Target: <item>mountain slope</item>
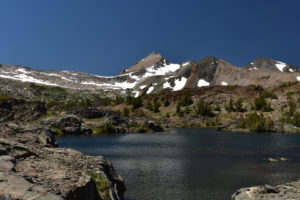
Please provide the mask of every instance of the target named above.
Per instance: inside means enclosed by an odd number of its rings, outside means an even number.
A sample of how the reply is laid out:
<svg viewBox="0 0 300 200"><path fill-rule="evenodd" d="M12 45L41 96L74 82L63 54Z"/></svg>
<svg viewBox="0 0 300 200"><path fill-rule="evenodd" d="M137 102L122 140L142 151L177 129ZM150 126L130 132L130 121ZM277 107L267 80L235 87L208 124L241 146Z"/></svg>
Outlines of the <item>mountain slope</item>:
<svg viewBox="0 0 300 200"><path fill-rule="evenodd" d="M300 80L300 68L271 59L265 58L259 58L247 64L243 67L237 67L221 59L213 57L206 57L198 62L192 61L179 64L170 63L166 58L162 57L159 53L153 52L143 59L134 64L134 65L123 70L120 75L107 77L77 72L67 71L41 70L37 70L21 66L14 66L0 65L0 79L21 82L28 82L42 85L53 86L76 90L89 90L93 91L100 90L108 92L116 92L124 95L130 92L135 96L144 93L157 93L162 90L167 89L177 91L186 88L196 88L205 86L220 85L236 85L245 86L253 84L260 84L266 87L274 87L289 81L296 81Z"/></svg>

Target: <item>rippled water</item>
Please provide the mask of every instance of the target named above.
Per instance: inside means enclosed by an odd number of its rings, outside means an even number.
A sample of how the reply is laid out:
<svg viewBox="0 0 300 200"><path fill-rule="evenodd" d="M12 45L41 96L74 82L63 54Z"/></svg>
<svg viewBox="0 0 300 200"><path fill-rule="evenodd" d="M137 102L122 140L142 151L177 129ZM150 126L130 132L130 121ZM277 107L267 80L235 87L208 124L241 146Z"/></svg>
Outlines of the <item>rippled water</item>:
<svg viewBox="0 0 300 200"><path fill-rule="evenodd" d="M60 146L73 148L90 155L102 155L112 162L118 173L124 178L127 187L126 200L147 200L160 199L164 200L203 199L229 199L232 193L238 188L261 184L277 184L289 181L293 181L300 178L300 135L262 134L256 134L220 132L204 129L176 129L168 133L142 134L128 134L108 136L87 137L67 137L57 138ZM268 157L279 158L284 156L288 161L268 162Z"/></svg>

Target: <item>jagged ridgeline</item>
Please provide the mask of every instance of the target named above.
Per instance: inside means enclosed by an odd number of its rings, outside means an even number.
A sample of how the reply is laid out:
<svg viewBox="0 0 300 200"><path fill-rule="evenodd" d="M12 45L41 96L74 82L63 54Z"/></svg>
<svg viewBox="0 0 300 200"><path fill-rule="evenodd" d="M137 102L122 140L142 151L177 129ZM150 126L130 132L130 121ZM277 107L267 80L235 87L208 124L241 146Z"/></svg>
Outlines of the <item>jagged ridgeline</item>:
<svg viewBox="0 0 300 200"><path fill-rule="evenodd" d="M69 71L37 70L21 66L14 66L0 65L0 82L2 95L7 94L14 97L21 98L35 99L45 101L65 101L77 99L79 100L88 98L93 100L99 96L103 97L116 98L116 96L124 96L131 95L136 97L140 95L149 94L157 94L165 90L170 91L179 91L186 88L191 88L195 89L207 86L221 85L226 86L231 86L235 85L242 86L246 86L254 84L269 88L276 87L286 82L296 82L300 80L300 68L271 59L265 58L259 58L247 64L243 67L234 66L224 60L213 57L207 57L198 62L192 61L177 64L171 63L165 58L158 53L154 52L137 62L132 66L125 69L119 75L113 76L101 76L77 72Z"/></svg>

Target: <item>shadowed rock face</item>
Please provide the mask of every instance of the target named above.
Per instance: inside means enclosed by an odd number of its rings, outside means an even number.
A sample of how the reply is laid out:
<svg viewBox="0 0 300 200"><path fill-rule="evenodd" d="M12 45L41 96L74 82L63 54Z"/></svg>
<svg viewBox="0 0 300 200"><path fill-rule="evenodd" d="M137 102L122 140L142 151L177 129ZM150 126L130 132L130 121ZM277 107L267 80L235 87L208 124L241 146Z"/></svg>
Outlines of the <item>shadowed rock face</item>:
<svg viewBox="0 0 300 200"><path fill-rule="evenodd" d="M214 57L207 57L194 64L191 68L191 72L185 85L185 88L193 88L197 87L198 82L200 79L204 80L208 82L211 82L214 78L218 65L218 59Z"/></svg>

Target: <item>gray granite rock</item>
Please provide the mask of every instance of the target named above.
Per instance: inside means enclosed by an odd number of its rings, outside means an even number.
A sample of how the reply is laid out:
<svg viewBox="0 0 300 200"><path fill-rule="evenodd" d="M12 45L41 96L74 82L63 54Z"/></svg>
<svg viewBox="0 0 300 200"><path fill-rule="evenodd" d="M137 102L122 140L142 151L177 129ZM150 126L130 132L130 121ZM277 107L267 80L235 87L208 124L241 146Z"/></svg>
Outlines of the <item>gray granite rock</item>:
<svg viewBox="0 0 300 200"><path fill-rule="evenodd" d="M0 156L0 199L47 199L51 200L62 199L104 199L121 200L125 191L125 187L123 179L116 173L111 163L102 157L88 156L81 153L75 150L66 148L57 148L53 132L46 127L34 126L26 126L14 123L11 128L9 124L0 129L0 141L2 152ZM98 188L104 188L99 191Z"/></svg>

